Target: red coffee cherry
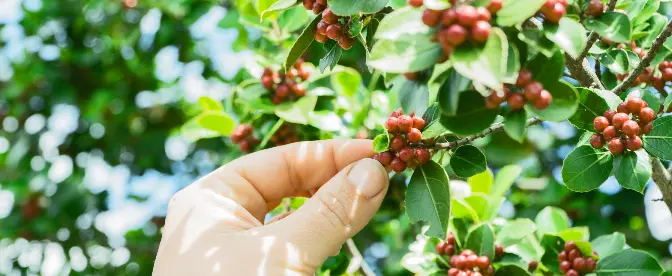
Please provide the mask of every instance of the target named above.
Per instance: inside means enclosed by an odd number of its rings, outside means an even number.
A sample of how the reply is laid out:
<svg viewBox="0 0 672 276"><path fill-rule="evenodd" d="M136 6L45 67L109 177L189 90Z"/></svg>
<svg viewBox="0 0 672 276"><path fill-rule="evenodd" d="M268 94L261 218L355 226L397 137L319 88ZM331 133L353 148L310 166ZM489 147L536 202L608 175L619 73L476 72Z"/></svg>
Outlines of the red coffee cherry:
<svg viewBox="0 0 672 276"><path fill-rule="evenodd" d="M641 125L643 123L640 123L640 129L642 134L646 134L650 133L653 129L653 124L652 122L648 122L648 123Z"/></svg>
<svg viewBox="0 0 672 276"><path fill-rule="evenodd" d="M304 81L308 79L310 75L310 72L303 67L300 69L299 70L299 77Z"/></svg>
<svg viewBox="0 0 672 276"><path fill-rule="evenodd" d="M642 108L644 108L645 102L640 98L633 97L633 98L628 99L628 101L626 103L627 108L630 113L635 114L639 113Z"/></svg>
<svg viewBox="0 0 672 276"><path fill-rule="evenodd" d="M608 126L603 132L603 136L605 140L605 141L609 141L614 138L618 136L618 130L613 126Z"/></svg>
<svg viewBox="0 0 672 276"><path fill-rule="evenodd" d="M397 158L394 158L390 166L395 172L399 173L403 172L406 168L407 166L406 162L402 161L400 158L396 157Z"/></svg>
<svg viewBox="0 0 672 276"><path fill-rule="evenodd" d="M455 240L455 237L453 233L448 233L446 240L449 244L454 244ZM417 156L417 153L416 154Z"/></svg>
<svg viewBox="0 0 672 276"><path fill-rule="evenodd" d="M326 8L322 13L322 21L326 22L329 24L337 24L338 22L339 16L338 16L332 12L333 11L329 8Z"/></svg>
<svg viewBox="0 0 672 276"><path fill-rule="evenodd" d="M423 4L423 0L407 0L407 2L409 5L418 8L416 7L421 7Z"/></svg>
<svg viewBox="0 0 672 276"><path fill-rule="evenodd" d="M410 143L414 143L415 144L419 143L422 139L422 135L420 131L416 128L411 128L411 129L407 134L407 138Z"/></svg>
<svg viewBox="0 0 672 276"><path fill-rule="evenodd" d="M422 18L423 23L428 26L433 27L437 26L442 17L442 13L443 12L435 10L427 9L423 11Z"/></svg>
<svg viewBox="0 0 672 276"><path fill-rule="evenodd" d="M430 160L431 157L430 156L429 150L425 148L418 148L416 149L415 150L415 154L416 160L420 166L426 163Z"/></svg>
<svg viewBox="0 0 672 276"><path fill-rule="evenodd" d="M662 70L662 79L667 82L668 81L672 81L672 68L669 67Z"/></svg>
<svg viewBox="0 0 672 276"><path fill-rule="evenodd" d="M476 255L469 255L468 257L467 255L467 260L466 267L469 269L473 269L477 264L478 256Z"/></svg>
<svg viewBox="0 0 672 276"><path fill-rule="evenodd" d="M458 275L461 271L457 268L450 268L448 271L448 276L458 276Z"/></svg>
<svg viewBox="0 0 672 276"><path fill-rule="evenodd" d="M326 33L327 29L330 24L322 20L322 21L319 22L315 30L321 34L326 35Z"/></svg>
<svg viewBox="0 0 672 276"><path fill-rule="evenodd" d="M597 149L602 148L603 148L606 142L602 135L598 134L593 134L590 139L590 143L592 147Z"/></svg>
<svg viewBox="0 0 672 276"><path fill-rule="evenodd" d="M389 166L394 158L394 154L392 152L388 151L380 153L378 153L374 158L374 159L379 161L383 166Z"/></svg>
<svg viewBox="0 0 672 276"><path fill-rule="evenodd" d="M561 262L566 261L567 259L567 255L566 251L562 250L564 251L561 251L558 255L558 261Z"/></svg>
<svg viewBox="0 0 672 276"><path fill-rule="evenodd" d="M289 88L287 85L283 84L280 84L276 89L275 93L278 97L283 98L287 97L289 93Z"/></svg>
<svg viewBox="0 0 672 276"><path fill-rule="evenodd" d="M609 125L609 121L606 117L600 116L599 116L595 118L593 123L595 131L599 132L603 132Z"/></svg>
<svg viewBox="0 0 672 276"><path fill-rule="evenodd" d="M339 46L343 49L346 50L347 50L351 49L354 44L355 40L347 35L342 35L338 41Z"/></svg>
<svg viewBox="0 0 672 276"><path fill-rule="evenodd" d="M411 80L416 80L418 76L418 73L416 72L408 72L403 74L406 79Z"/></svg>
<svg viewBox="0 0 672 276"><path fill-rule="evenodd" d="M272 76L263 76L262 79L262 85L267 89L271 89L273 88L274 82Z"/></svg>
<svg viewBox="0 0 672 276"><path fill-rule="evenodd" d="M610 124L611 122L613 118L613 117L617 112L613 110L608 110L604 112L603 115L609 122Z"/></svg>
<svg viewBox="0 0 672 276"><path fill-rule="evenodd" d="M625 146L623 142L620 138L613 138L608 142L608 147L610 151L612 154L619 155L623 153L625 149ZM571 253L575 251L571 251L569 256L568 257L572 260L577 257L579 256L574 254L574 258L570 258L572 257Z"/></svg>
<svg viewBox="0 0 672 276"><path fill-rule="evenodd" d="M604 11L604 5L601 0L591 0L588 5L587 8L587 14L594 17L597 17L602 15Z"/></svg>
<svg viewBox="0 0 672 276"><path fill-rule="evenodd" d="M467 259L465 255L460 255L456 257L455 265L458 269L462 269L466 268L466 264L467 260L465 259Z"/></svg>
<svg viewBox="0 0 672 276"><path fill-rule="evenodd" d="M454 23L457 19L457 13L455 9L453 8L452 8L445 10L442 15L441 22L441 23L445 28L445 26L449 26Z"/></svg>
<svg viewBox="0 0 672 276"><path fill-rule="evenodd" d="M477 258L476 262L476 266L480 268L482 270L486 270L489 266L490 265L490 261L488 257L486 256L481 256Z"/></svg>
<svg viewBox="0 0 672 276"><path fill-rule="evenodd" d="M564 246L565 251L569 252L574 249L577 249L576 243L573 241L567 241Z"/></svg>
<svg viewBox="0 0 672 276"><path fill-rule="evenodd" d="M528 271L534 271L536 270L538 266L538 262L534 260L532 260L528 262Z"/></svg>
<svg viewBox="0 0 672 276"><path fill-rule="evenodd" d="M407 162L415 158L415 153L414 149L409 147L406 147L399 151L399 159L400 159L405 162Z"/></svg>
<svg viewBox="0 0 672 276"><path fill-rule="evenodd" d="M399 123L398 123L400 131L405 133L410 131L413 125L413 119L409 116L405 115L401 115L400 117L399 115Z"/></svg>
<svg viewBox="0 0 672 276"><path fill-rule="evenodd" d="M612 120L612 125L617 129L621 129L623 125L626 121L630 120L629 115L628 115L625 113L619 113L615 114Z"/></svg>
<svg viewBox="0 0 672 276"><path fill-rule="evenodd" d="M326 6L328 2L327 0L316 0L316 2L322 5L325 5Z"/></svg>
<svg viewBox="0 0 672 276"><path fill-rule="evenodd" d="M580 258L576 258L573 260L572 267L573 269L578 271L582 271L586 268L585 267L586 264L584 259L579 257Z"/></svg>
<svg viewBox="0 0 672 276"><path fill-rule="evenodd" d="M619 113L623 113L628 114L630 113L627 107L627 103L625 102L618 104L617 111Z"/></svg>
<svg viewBox="0 0 672 276"><path fill-rule="evenodd" d="M386 122L385 125L385 126L389 133L397 133L399 132L398 123L398 118L396 117L389 117Z"/></svg>
<svg viewBox="0 0 672 276"><path fill-rule="evenodd" d="M444 252L445 248L447 245L448 244L442 241L440 241L436 246L436 250L438 254L442 254Z"/></svg>
<svg viewBox="0 0 672 276"><path fill-rule="evenodd" d="M571 269L571 263L568 261L562 261L560 264L560 268L563 273L565 273Z"/></svg>
<svg viewBox="0 0 672 276"><path fill-rule="evenodd" d="M596 261L592 258L587 258L586 261L586 270L585 272L589 273L594 271L596 267Z"/></svg>
<svg viewBox="0 0 672 276"><path fill-rule="evenodd" d="M624 134L630 137L637 136L640 134L640 128L638 123L632 120L627 120L623 125L622 130Z"/></svg>
<svg viewBox="0 0 672 276"><path fill-rule="evenodd" d="M640 137L638 136L631 136L633 137L629 137L626 141L626 146L629 150L634 151L641 149L643 145L643 143Z"/></svg>
<svg viewBox="0 0 672 276"><path fill-rule="evenodd" d="M534 81L533 81L528 83L528 84L524 86L524 94L526 99L530 101L535 101L540 98L543 87L540 82Z"/></svg>
<svg viewBox="0 0 672 276"><path fill-rule="evenodd" d="M546 90L542 90L540 97L537 101L533 103L534 108L541 110L546 109L550 104L552 99L552 95Z"/></svg>
<svg viewBox="0 0 672 276"><path fill-rule="evenodd" d="M547 0L542 6L540 10L543 14L544 14L548 13L552 11L554 7L557 2L557 0Z"/></svg>
<svg viewBox="0 0 672 276"><path fill-rule="evenodd" d="M457 9L458 21L461 25L468 27L470 27L474 25L478 19L478 13L476 9L472 6L467 5L463 5Z"/></svg>
<svg viewBox="0 0 672 276"><path fill-rule="evenodd" d="M313 6L313 13L316 14L316 15L321 13L326 7L326 5L323 5L317 2L315 2Z"/></svg>
<svg viewBox="0 0 672 276"><path fill-rule="evenodd" d="M639 118L640 122L649 123L647 122L652 122L655 118L655 111L652 109L648 107L643 107L639 112Z"/></svg>
<svg viewBox="0 0 672 276"><path fill-rule="evenodd" d="M455 252L455 250L454 245L450 244L448 244L445 248L444 252L445 254L450 256L454 254ZM417 161L417 158L416 159Z"/></svg>
<svg viewBox="0 0 672 276"><path fill-rule="evenodd" d="M556 3L551 11L547 13L545 13L546 19L547 20L552 23L557 24L564 15L566 11L566 10L565 6L560 3Z"/></svg>
<svg viewBox="0 0 672 276"><path fill-rule="evenodd" d="M390 143L390 148L393 150L398 152L399 151L405 147L406 147L407 143L405 138L403 136L399 135L393 137Z"/></svg>
<svg viewBox="0 0 672 276"><path fill-rule="evenodd" d="M419 117L413 117L413 127L419 130L423 130L425 125L425 120L423 118Z"/></svg>
<svg viewBox="0 0 672 276"><path fill-rule="evenodd" d="M477 21L473 26L471 32L471 38L474 42L479 43L484 43L487 41L491 31L491 24L486 21Z"/></svg>
<svg viewBox="0 0 672 276"><path fill-rule="evenodd" d="M492 99L492 97L486 97L485 102L486 109L487 108L493 110L498 109L501 103L502 102L497 102L497 101Z"/></svg>
<svg viewBox="0 0 672 276"><path fill-rule="evenodd" d="M568 270L565 274L567 276L580 276L580 275L576 270L572 269Z"/></svg>
<svg viewBox="0 0 672 276"><path fill-rule="evenodd" d="M515 93L511 95L508 100L508 103L511 109L516 110L522 109L524 107L525 103L525 99L523 95L521 94Z"/></svg>
<svg viewBox="0 0 672 276"><path fill-rule="evenodd" d="M495 248L495 254L496 258L499 258L503 256L504 254L504 248L500 245L496 245Z"/></svg>
<svg viewBox="0 0 672 276"><path fill-rule="evenodd" d="M516 86L521 87L523 87L532 81L532 73L526 69L523 69L519 71L519 75L516 82Z"/></svg>
<svg viewBox="0 0 672 276"><path fill-rule="evenodd" d="M324 34L318 33L320 32L315 32L314 35L315 40L321 43L323 43L327 40L327 36Z"/></svg>
<svg viewBox="0 0 672 276"><path fill-rule="evenodd" d="M491 17L491 13L489 12L487 8L483 7L478 7L477 9L478 19L482 21L486 21L486 22L490 21Z"/></svg>
<svg viewBox="0 0 672 276"><path fill-rule="evenodd" d="M402 109L400 108L396 109L398 110L393 111L390 115L390 117L398 117L402 115L403 113Z"/></svg>
<svg viewBox="0 0 672 276"><path fill-rule="evenodd" d="M239 149L243 152L249 152L251 148L250 142L247 140L242 140L239 145Z"/></svg>
<svg viewBox="0 0 672 276"><path fill-rule="evenodd" d="M329 39L337 40L343 35L341 26L338 24L331 24L333 25L329 25L327 29L327 37L331 38Z"/></svg>
<svg viewBox="0 0 672 276"><path fill-rule="evenodd" d="M453 46L458 46L460 45L466 40L467 36L467 29L458 24L455 24L451 25L446 29L440 33L449 44Z"/></svg>
<svg viewBox="0 0 672 276"><path fill-rule="evenodd" d="M475 254L472 250L468 249L464 249L466 250L463 250L461 254L467 256L473 255Z"/></svg>
<svg viewBox="0 0 672 276"><path fill-rule="evenodd" d="M312 10L314 3L314 1L312 0L303 0L303 5L306 10Z"/></svg>
<svg viewBox="0 0 672 276"><path fill-rule="evenodd" d="M503 0L492 0L487 8L490 13L492 14L496 14L503 6Z"/></svg>

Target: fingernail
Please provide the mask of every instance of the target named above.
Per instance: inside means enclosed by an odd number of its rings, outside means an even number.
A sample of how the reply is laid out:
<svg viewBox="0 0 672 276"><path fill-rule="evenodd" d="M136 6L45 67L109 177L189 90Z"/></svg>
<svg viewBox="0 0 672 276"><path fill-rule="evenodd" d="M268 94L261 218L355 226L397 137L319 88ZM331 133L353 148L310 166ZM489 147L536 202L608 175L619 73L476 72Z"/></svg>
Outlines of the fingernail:
<svg viewBox="0 0 672 276"><path fill-rule="evenodd" d="M387 173L384 168L379 162L369 158L365 158L357 162L348 174L348 180L355 185L362 195L368 198L373 198L386 188L388 184L388 178Z"/></svg>

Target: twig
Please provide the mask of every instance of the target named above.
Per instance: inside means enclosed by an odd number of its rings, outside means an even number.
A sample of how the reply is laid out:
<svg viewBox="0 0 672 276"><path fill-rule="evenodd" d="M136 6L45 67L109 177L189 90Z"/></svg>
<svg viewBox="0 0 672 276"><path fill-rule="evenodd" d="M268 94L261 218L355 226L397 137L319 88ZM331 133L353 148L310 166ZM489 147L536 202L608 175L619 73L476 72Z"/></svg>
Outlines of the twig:
<svg viewBox="0 0 672 276"><path fill-rule="evenodd" d="M569 71L574 79L578 81L581 85L587 87L592 88L605 89L601 81L595 73L590 67L586 59L583 59L583 62L580 61L573 58L567 54L565 54L565 63Z"/></svg>
<svg viewBox="0 0 672 276"><path fill-rule="evenodd" d="M601 64L599 60L597 59L595 59L595 72L597 76L601 79L601 74L602 76L601 69Z"/></svg>
<svg viewBox="0 0 672 276"><path fill-rule="evenodd" d="M667 204L668 209L672 210L672 177L670 173L666 169L658 158L654 158L651 160L652 164L652 176L653 180L659 188L663 196L663 201Z"/></svg>
<svg viewBox="0 0 672 276"><path fill-rule="evenodd" d="M634 70L630 74L624 81L615 87L612 92L618 95L631 85L643 70L649 66L651 62L655 57L665 40L672 35L672 20L668 21L667 25L654 41L651 47L644 58Z"/></svg>
<svg viewBox="0 0 672 276"><path fill-rule="evenodd" d="M588 38L586 46L582 52L577 60L583 60L583 58L585 58L589 51L592 47L599 37L599 36L595 31L591 32ZM609 0L608 4L607 5L606 11L609 12L614 10L617 2L617 0Z"/></svg>
<svg viewBox="0 0 672 276"><path fill-rule="evenodd" d="M504 123L498 123L492 125L487 129L480 133L468 136L458 140L452 142L438 143L434 144L434 149L449 149L458 147L469 143L477 139L482 138L490 134L503 131L504 129ZM527 120L526 125L527 126L535 125L543 121L536 117L534 117Z"/></svg>
<svg viewBox="0 0 672 276"><path fill-rule="evenodd" d="M348 250L352 256L351 260L351 264L355 263L359 260L358 268L360 272L367 276L376 276L376 275L373 271L368 265L352 239L348 239L346 243Z"/></svg>

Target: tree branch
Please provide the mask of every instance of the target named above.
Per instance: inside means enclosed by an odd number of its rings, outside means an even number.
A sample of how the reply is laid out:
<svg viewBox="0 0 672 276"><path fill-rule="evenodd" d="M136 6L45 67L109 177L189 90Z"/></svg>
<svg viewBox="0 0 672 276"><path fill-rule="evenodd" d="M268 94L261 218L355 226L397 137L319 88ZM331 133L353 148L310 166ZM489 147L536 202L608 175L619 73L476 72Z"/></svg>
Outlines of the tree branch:
<svg viewBox="0 0 672 276"><path fill-rule="evenodd" d="M493 133L500 132L504 130L504 123L498 123L492 125L487 129L480 133L468 136L458 140L452 142L438 143L434 144L434 149L449 149L458 147L472 142L477 139L482 138ZM526 123L526 127L540 123L542 120L536 117L531 117L533 118L528 119Z"/></svg>
<svg viewBox="0 0 672 276"><path fill-rule="evenodd" d="M612 92L618 95L631 85L643 70L649 66L651 62L658 52L665 40L672 35L672 20L668 21L667 25L654 41L651 47L644 58L634 70L630 74L624 81L615 87Z"/></svg>
<svg viewBox="0 0 672 276"><path fill-rule="evenodd" d="M373 271L368 265L365 261L362 255L358 249L356 245L352 239L348 239L346 243L347 248L350 253L352 258L351 257L350 263L351 267L348 268L348 271L352 273L358 270L365 276L377 276Z"/></svg>
<svg viewBox="0 0 672 276"><path fill-rule="evenodd" d="M666 169L658 158L654 158L651 160L652 164L652 169L653 173L652 176L653 180L662 192L663 196L663 201L667 204L668 209L672 210L672 177L670 172Z"/></svg>
<svg viewBox="0 0 672 276"><path fill-rule="evenodd" d="M581 59L584 61L577 60L573 58L567 54L565 54L565 64L573 78L577 80L581 85L587 87L592 88L605 89L599 78L595 73L590 67L586 59Z"/></svg>

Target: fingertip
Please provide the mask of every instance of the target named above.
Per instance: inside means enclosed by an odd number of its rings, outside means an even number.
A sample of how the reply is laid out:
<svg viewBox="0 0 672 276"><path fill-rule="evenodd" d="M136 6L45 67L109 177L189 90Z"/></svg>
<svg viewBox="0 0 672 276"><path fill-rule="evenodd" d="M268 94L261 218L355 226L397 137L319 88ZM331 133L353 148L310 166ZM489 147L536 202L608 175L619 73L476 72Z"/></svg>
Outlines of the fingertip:
<svg viewBox="0 0 672 276"><path fill-rule="evenodd" d="M358 190L367 198L374 198L384 190L387 188L389 181L388 174L380 162L370 158L365 158L354 164L347 177L349 181L356 185Z"/></svg>

